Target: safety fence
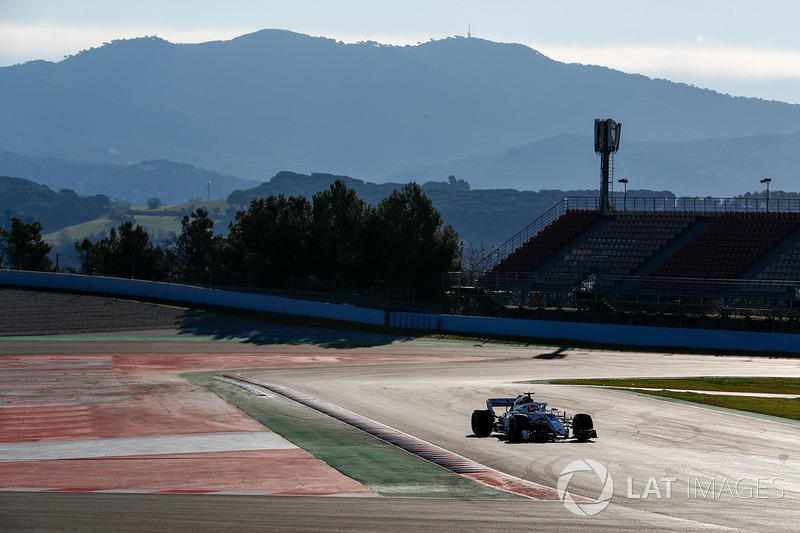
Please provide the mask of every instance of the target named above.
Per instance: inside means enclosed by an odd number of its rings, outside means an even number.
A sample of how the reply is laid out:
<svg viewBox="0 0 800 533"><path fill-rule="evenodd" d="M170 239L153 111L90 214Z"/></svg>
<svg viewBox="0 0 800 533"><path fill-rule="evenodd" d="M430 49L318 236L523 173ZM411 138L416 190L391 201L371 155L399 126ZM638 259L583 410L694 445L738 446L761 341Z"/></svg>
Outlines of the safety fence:
<svg viewBox="0 0 800 533"><path fill-rule="evenodd" d="M383 325L414 330L430 330L477 335L505 336L546 340L553 343L574 341L615 345L671 349L698 349L800 354L800 343L797 335L791 334L616 325L430 314L397 312L255 294L236 292L166 283L54 273L0 270L0 286L8 286L65 290L153 299L337 320L372 325Z"/></svg>

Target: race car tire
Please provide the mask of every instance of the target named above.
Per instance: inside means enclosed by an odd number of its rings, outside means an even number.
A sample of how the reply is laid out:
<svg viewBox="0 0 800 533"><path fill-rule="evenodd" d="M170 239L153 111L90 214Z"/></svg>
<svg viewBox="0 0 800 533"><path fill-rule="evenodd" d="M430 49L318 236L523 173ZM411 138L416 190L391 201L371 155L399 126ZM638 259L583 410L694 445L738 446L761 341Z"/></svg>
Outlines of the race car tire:
<svg viewBox="0 0 800 533"><path fill-rule="evenodd" d="M494 417L491 411L487 410L476 410L472 412L471 425L473 433L478 437L485 437L490 435L492 431L494 423Z"/></svg>
<svg viewBox="0 0 800 533"><path fill-rule="evenodd" d="M593 422L591 416L583 413L580 413L573 416L572 423L573 436L579 441L584 442L595 436L596 438L596 433L593 428Z"/></svg>
<svg viewBox="0 0 800 533"><path fill-rule="evenodd" d="M529 420L526 416L522 415L516 415L509 420L509 426L508 439L512 441L517 441L522 439L522 431L528 429L530 425Z"/></svg>

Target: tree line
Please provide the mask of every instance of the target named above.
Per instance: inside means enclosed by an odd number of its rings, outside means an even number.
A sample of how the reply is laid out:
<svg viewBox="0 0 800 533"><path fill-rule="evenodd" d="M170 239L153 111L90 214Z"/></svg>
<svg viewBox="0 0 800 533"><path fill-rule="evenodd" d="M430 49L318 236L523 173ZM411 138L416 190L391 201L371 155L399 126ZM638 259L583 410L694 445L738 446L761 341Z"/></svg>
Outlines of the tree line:
<svg viewBox="0 0 800 533"><path fill-rule="evenodd" d="M48 228L52 231L98 218L121 208L118 202L114 202L106 195L98 194L91 196L80 196L74 191L70 189L62 189L56 192L45 185L38 184L26 179L0 176L0 215L7 211L13 213L24 213L29 217L35 217L43 226Z"/></svg>
<svg viewBox="0 0 800 533"><path fill-rule="evenodd" d="M41 235L42 227L41 223L37 221L26 223L16 217L13 217L9 229L0 228L0 267L5 267L17 270L47 271L52 269L52 263L48 257L51 247L47 242L43 241Z"/></svg>
<svg viewBox="0 0 800 533"><path fill-rule="evenodd" d="M430 200L416 183L404 185L373 207L365 202L341 180L336 180L328 189L313 195L311 201L301 196L272 195L252 200L247 208L237 213L226 236L216 234L207 210L199 208L182 218L180 234L159 245L154 244L143 227L128 221L111 230L108 236L95 242L85 239L74 244L80 259L81 274L203 284L207 283L263 287L319 286L344 288L377 285L396 288L414 289L420 298L434 299L441 291L441 272L459 268L462 250L458 235L450 226L446 226Z"/></svg>

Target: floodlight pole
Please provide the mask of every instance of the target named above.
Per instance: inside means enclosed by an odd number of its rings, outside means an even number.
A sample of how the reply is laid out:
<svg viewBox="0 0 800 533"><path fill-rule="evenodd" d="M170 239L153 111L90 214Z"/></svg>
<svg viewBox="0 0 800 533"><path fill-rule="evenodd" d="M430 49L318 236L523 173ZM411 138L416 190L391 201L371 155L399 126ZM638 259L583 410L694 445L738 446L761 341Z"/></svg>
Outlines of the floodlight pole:
<svg viewBox="0 0 800 533"><path fill-rule="evenodd" d="M769 210L770 188L770 186L771 178L766 177L768 178L761 179L759 183L766 184L766 211L768 214Z"/></svg>
<svg viewBox="0 0 800 533"><path fill-rule="evenodd" d="M626 211L627 187L628 180L626 178L622 178L618 180L618 182L623 184L624 186L624 197L623 210Z"/></svg>

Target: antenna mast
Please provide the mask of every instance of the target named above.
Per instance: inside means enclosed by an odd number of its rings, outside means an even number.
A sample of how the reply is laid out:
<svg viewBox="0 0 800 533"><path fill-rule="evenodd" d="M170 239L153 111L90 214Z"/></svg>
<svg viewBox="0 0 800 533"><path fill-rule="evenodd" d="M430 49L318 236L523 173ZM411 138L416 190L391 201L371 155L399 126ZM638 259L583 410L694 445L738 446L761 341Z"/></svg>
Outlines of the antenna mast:
<svg viewBox="0 0 800 533"><path fill-rule="evenodd" d="M601 210L612 209L609 200L610 164L610 156L618 151L621 131L621 123L616 122L612 119L596 119L594 128L595 132L595 152L601 156L601 173L600 204L599 206Z"/></svg>

